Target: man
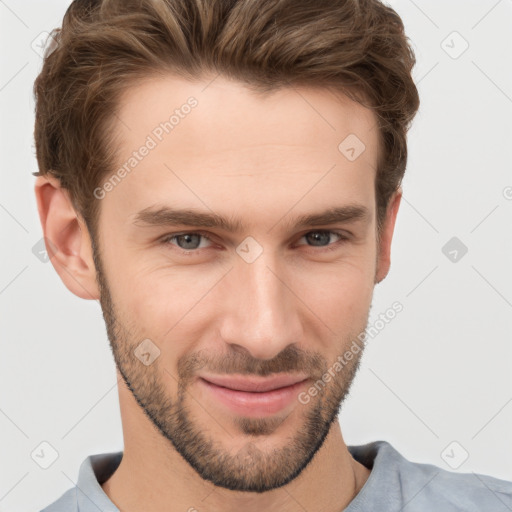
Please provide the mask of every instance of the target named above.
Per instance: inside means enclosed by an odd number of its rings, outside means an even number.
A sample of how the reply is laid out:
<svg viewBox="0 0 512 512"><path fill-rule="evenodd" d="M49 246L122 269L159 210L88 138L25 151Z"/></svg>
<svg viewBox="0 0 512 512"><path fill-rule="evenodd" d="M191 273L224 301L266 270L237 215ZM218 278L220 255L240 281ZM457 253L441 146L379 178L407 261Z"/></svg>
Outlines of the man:
<svg viewBox="0 0 512 512"><path fill-rule="evenodd" d="M91 455L81 465L78 483L44 511L281 511L509 510L512 505L512 484L488 476L452 473L430 465L409 462L388 443L379 441L362 446L346 446L337 417L359 366L374 286L385 278L390 266L390 250L407 156L406 133L420 103L410 74L415 60L396 12L375 0L348 1L258 0L186 0L92 1L73 1L34 85L37 100L35 136L39 170L35 188L41 222L52 263L68 289L80 298L100 300L117 369L124 440L124 452Z"/></svg>

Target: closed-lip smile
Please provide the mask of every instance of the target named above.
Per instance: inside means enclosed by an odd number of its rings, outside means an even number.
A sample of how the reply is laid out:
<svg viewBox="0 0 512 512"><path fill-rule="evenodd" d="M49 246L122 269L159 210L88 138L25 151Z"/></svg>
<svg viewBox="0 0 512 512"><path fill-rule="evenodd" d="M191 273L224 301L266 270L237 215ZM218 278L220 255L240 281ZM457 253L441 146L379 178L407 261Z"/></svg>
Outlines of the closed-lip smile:
<svg viewBox="0 0 512 512"><path fill-rule="evenodd" d="M206 375L201 378L215 385L233 390L249 392L265 392L291 386L309 378L303 374L282 374L271 377L254 377L232 376L228 375L222 376L213 375L211 376Z"/></svg>

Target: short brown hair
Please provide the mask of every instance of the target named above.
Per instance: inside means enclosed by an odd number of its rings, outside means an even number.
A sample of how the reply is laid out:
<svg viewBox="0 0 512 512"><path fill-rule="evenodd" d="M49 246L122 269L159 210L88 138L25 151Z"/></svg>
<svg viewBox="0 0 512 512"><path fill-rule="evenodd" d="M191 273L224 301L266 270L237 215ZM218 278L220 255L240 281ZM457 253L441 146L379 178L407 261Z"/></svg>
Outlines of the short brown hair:
<svg viewBox="0 0 512 512"><path fill-rule="evenodd" d="M112 129L121 92L139 80L155 74L172 73L192 80L219 73L262 93L289 86L311 86L333 88L375 112L379 127L379 156L375 185L379 237L389 200L402 181L407 161L407 145L406 134L419 107L419 96L411 74L416 59L404 31L404 25L395 10L376 0L74 0L66 12L61 28L51 31L56 43L45 56L43 67L34 84L34 93L36 98L35 143L39 171L36 176L52 173L68 191L75 208L83 218L92 236L96 232L100 202L92 193L114 169L114 137Z"/></svg>

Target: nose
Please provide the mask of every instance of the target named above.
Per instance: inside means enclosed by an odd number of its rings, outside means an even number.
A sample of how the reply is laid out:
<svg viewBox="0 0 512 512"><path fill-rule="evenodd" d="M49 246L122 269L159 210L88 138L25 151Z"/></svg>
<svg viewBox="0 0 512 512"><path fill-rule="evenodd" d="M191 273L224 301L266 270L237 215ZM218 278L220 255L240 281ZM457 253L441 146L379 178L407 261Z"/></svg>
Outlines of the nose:
<svg viewBox="0 0 512 512"><path fill-rule="evenodd" d="M274 358L290 344L299 343L302 338L303 331L300 312L301 302L293 292L293 277L277 264L275 259L264 251L253 263L238 260L229 276L228 294L225 298L225 306L222 310L222 318L220 326L220 334L223 341L236 349L242 347L250 353L253 358L265 360Z"/></svg>

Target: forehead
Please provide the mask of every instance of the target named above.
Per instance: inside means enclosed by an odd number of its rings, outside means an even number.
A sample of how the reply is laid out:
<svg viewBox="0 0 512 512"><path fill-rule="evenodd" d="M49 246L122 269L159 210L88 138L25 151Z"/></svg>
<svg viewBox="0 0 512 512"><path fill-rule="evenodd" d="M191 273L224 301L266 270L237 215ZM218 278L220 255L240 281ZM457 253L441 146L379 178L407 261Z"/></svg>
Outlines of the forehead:
<svg viewBox="0 0 512 512"><path fill-rule="evenodd" d="M170 121L174 139L178 141L185 135L187 143L179 149L184 152L195 153L199 150L206 152L234 149L248 145L252 141L256 144L296 144L300 142L307 147L335 147L349 133L356 133L370 151L363 155L363 159L373 156L373 150L376 145L378 135L375 116L371 111L352 101L341 93L325 88L301 87L285 87L266 93L255 93L239 82L220 76L192 82L171 75L160 77L149 77L126 90L119 99L118 127L127 146L137 145L140 134L150 134L162 124ZM187 125L194 124L194 130L187 130ZM193 120L185 122L188 117Z"/></svg>
<svg viewBox="0 0 512 512"><path fill-rule="evenodd" d="M265 95L256 94L239 83L220 76L193 82L172 76L149 78L130 88L121 96L114 127L120 144L116 155L118 167L114 171L124 167L123 178L117 181L106 202L114 204L127 216L154 204L169 204L170 200L182 207L205 207L220 212L230 205L241 207L250 214L252 202L281 217L298 200L304 208L308 205L314 208L323 203L334 206L357 201L370 205L374 197L374 182L378 151L378 130L374 113L343 96L324 88L286 87Z"/></svg>

